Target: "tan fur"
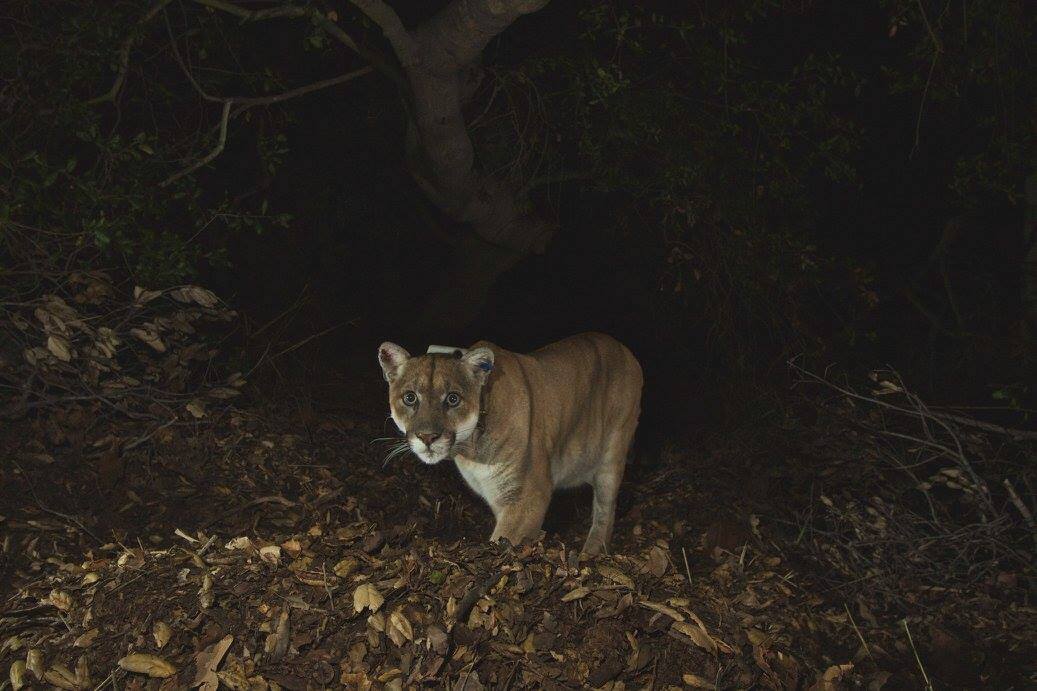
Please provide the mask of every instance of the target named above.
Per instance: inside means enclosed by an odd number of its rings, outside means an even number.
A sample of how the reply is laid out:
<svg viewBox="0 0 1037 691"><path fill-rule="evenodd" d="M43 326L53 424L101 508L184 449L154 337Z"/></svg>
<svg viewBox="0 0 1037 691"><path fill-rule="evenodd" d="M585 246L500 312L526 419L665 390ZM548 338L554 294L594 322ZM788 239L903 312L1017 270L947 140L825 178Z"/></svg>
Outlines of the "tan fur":
<svg viewBox="0 0 1037 691"><path fill-rule="evenodd" d="M462 359L440 354L411 357L400 347L387 342L379 348L379 357L389 388L390 411L418 458L429 464L452 457L468 485L486 501L497 520L491 541L503 537L515 544L538 533L554 489L590 484L594 489L592 524L583 549L590 556L606 549L612 533L616 496L639 417L643 376L638 362L626 347L605 334L587 333L565 339L528 354L512 353L484 340L475 344ZM418 401L412 406L404 402L409 391ZM481 418L482 430L474 428Z"/></svg>

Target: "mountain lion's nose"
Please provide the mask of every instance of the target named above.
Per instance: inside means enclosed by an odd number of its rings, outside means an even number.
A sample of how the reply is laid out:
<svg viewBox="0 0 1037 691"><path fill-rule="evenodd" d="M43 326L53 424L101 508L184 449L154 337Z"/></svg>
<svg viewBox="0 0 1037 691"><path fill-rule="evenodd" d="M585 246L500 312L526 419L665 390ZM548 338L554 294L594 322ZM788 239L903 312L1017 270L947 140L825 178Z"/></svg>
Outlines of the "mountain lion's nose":
<svg viewBox="0 0 1037 691"><path fill-rule="evenodd" d="M427 448L432 446L432 445L441 435L437 433L419 433L415 435L423 441Z"/></svg>

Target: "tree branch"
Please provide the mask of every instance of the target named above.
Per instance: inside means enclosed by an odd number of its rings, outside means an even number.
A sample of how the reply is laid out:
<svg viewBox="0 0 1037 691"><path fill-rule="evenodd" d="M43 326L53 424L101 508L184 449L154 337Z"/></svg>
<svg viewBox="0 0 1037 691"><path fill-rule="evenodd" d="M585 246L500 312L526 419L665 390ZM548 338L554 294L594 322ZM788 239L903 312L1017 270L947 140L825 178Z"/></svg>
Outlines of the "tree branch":
<svg viewBox="0 0 1037 691"><path fill-rule="evenodd" d="M366 66L354 71L289 90L273 96L244 98L223 98L206 95L202 92L206 100L224 103L224 108L219 126L219 141L215 149L202 159L185 169L170 176L160 183L160 187L164 187L207 164L220 155L224 151L229 119L254 106L273 104L299 97L312 92L347 82L372 72L374 67ZM235 103L241 106L230 113L230 107Z"/></svg>
<svg viewBox="0 0 1037 691"><path fill-rule="evenodd" d="M238 114L243 110L253 106L268 105L285 101L325 88L346 82L367 74L373 71L373 66L366 66L338 76L329 78L296 88L274 95L258 97L232 96L215 96L206 92L197 81L179 50L177 42L167 21L167 25L173 54L176 61L193 87L205 101L221 103L231 101L242 106L233 114Z"/></svg>
<svg viewBox="0 0 1037 691"><path fill-rule="evenodd" d="M399 85L406 85L403 76L379 54L360 46L339 26L317 8L292 6L283 6L259 10L250 10L225 0L192 0L197 4L233 15L241 19L243 24L276 18L309 18L327 34L373 65L379 71Z"/></svg>
<svg viewBox="0 0 1037 691"><path fill-rule="evenodd" d="M233 102L248 107L278 103L311 93L315 91L347 82L373 72L375 67L369 65L353 71L302 86L274 95L263 97L232 98Z"/></svg>
<svg viewBox="0 0 1037 691"><path fill-rule="evenodd" d="M317 8L288 5L259 10L250 10L227 0L192 0L195 4L232 15L248 23L278 18L309 18L328 35L368 62L399 86L406 87L406 81L397 69L377 53L360 46L346 32ZM173 0L157 0L137 22L132 32L122 43L119 53L119 70L112 86L105 94L86 101L86 105L96 105L106 102L114 102L121 90L128 74L130 54L134 43L139 37L141 28L155 18ZM207 97L188 71L188 76L196 90L208 100L218 102L220 97ZM241 104L261 105L258 101L252 104L251 99L234 99ZM343 74L342 81L348 81ZM330 83L315 88L322 88Z"/></svg>
<svg viewBox="0 0 1037 691"><path fill-rule="evenodd" d="M436 51L435 62L448 61L458 68L475 62L489 42L522 15L533 13L545 6L549 0L456 0L447 5L438 13L415 31L415 36L425 49Z"/></svg>
<svg viewBox="0 0 1037 691"><path fill-rule="evenodd" d="M216 147L209 154L182 170L168 177L160 183L160 187L164 187L204 166L219 156L225 148L229 117L233 100L228 99L224 102L221 117L219 138Z"/></svg>
<svg viewBox="0 0 1037 691"><path fill-rule="evenodd" d="M106 102L114 102L120 92L128 74L130 52L141 28L150 21L173 0L157 0L138 21L133 30L124 40L119 50L119 70L111 87L105 94L86 101L86 105L91 106Z"/></svg>
<svg viewBox="0 0 1037 691"><path fill-rule="evenodd" d="M403 25L398 15L391 7L381 0L349 0L355 6L380 27L393 49L404 69L409 69L419 62L418 50L413 38Z"/></svg>

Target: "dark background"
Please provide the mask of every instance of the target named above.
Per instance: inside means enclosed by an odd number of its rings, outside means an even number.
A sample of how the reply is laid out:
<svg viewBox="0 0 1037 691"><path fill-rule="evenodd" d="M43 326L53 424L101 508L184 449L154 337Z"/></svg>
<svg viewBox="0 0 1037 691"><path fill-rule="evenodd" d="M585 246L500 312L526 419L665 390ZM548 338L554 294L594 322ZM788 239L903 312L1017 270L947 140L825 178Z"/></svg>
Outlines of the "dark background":
<svg viewBox="0 0 1037 691"><path fill-rule="evenodd" d="M556 230L543 253L524 255L500 277L472 320L431 300L467 262L456 248L469 229L445 216L422 194L405 169L406 93L379 73L270 106L256 106L230 122L226 146L213 162L165 187L158 184L213 148L220 106L199 95L268 95L362 66L365 62L302 20L239 22L195 3L176 2L140 28L136 5L48 2L11 8L4 48L5 218L25 229L62 228L65 245L45 250L9 233L7 250L15 266L27 246L68 267L104 269L113 280L147 287L199 282L226 299L245 319L230 339L233 364L264 386L299 385L303 396L343 376L335 395L359 411L377 405L376 344L396 339L417 352L431 342L465 344L482 337L521 351L582 330L606 330L631 346L648 372L646 427L679 429L766 413L789 385L788 359L803 356L820 368L835 363L856 377L875 367L893 367L936 403L981 406L1009 419L1033 405L1033 308L1024 304L1033 231L1026 219L1025 183L1033 164L1032 14L1022 2L745 2L551 3L496 36L484 51L480 85L465 109L479 169L495 171L517 189L530 184L529 205ZM350 5L319 5L355 34L362 48L395 63L383 36ZM403 2L396 8L407 26L418 25L438 9L434 4ZM115 100L100 99L122 66L116 47L128 41L126 74Z"/></svg>

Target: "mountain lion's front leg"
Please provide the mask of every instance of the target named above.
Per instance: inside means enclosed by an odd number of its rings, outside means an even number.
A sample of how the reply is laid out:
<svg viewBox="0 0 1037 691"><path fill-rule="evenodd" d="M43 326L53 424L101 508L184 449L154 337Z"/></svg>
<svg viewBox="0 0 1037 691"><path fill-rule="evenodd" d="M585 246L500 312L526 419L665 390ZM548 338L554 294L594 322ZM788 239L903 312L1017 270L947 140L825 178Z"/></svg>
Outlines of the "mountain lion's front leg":
<svg viewBox="0 0 1037 691"><path fill-rule="evenodd" d="M540 530L550 501L550 488L547 492L537 491L525 492L515 501L501 507L497 513L496 525L490 540L495 543L502 537L506 538L514 545L518 545L522 540L535 538Z"/></svg>

